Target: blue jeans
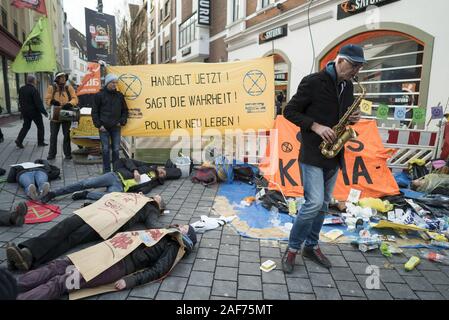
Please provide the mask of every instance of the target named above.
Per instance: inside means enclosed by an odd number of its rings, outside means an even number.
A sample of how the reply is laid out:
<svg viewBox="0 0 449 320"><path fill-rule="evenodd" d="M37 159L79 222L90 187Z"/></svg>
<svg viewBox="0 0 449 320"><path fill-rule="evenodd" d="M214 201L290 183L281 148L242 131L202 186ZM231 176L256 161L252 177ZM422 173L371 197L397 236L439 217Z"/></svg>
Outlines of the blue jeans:
<svg viewBox="0 0 449 320"><path fill-rule="evenodd" d="M108 192L89 192L87 195L87 199L94 200L98 200L102 197L107 193L116 192L124 192L123 185L120 179L116 173L110 172L99 176L86 179L74 184L58 189L54 190L55 196L59 196L89 189L94 188L99 188L106 187Z"/></svg>
<svg viewBox="0 0 449 320"><path fill-rule="evenodd" d="M296 218L289 237L289 248L297 250L301 250L301 245L305 242L305 247L313 247L318 244L319 236L324 221L325 215L328 211L334 187L338 176L338 167L334 169L325 169L305 164L301 164L301 168L304 191L305 203L301 208Z"/></svg>
<svg viewBox="0 0 449 320"><path fill-rule="evenodd" d="M105 131L99 131L102 149L103 165L103 173L111 172L110 145L110 141L111 139L112 153L112 161L113 165L119 158L119 154L121 135L121 127L116 126Z"/></svg>
<svg viewBox="0 0 449 320"><path fill-rule="evenodd" d="M37 187L39 192L42 191L42 187L44 183L48 182L48 174L44 172L39 170L37 171L32 171L21 174L18 181L20 185L25 191L28 195L30 185L33 184Z"/></svg>

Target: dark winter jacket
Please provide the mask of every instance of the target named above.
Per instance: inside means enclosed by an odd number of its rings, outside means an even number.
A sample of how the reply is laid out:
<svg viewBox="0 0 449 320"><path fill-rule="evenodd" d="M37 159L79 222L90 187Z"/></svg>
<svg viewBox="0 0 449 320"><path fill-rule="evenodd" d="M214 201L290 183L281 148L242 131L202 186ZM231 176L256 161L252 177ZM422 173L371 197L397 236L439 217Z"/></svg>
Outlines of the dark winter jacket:
<svg viewBox="0 0 449 320"><path fill-rule="evenodd" d="M23 117L30 118L36 118L41 116L41 114L48 115L44 107L43 102L38 91L35 86L31 85L32 84L27 84L19 89L19 104L21 113Z"/></svg>
<svg viewBox="0 0 449 320"><path fill-rule="evenodd" d="M128 110L126 102L123 94L118 91L111 91L104 88L100 92L96 94L94 101L94 105L92 109L92 117L95 127L99 128L103 126L107 129L113 128L119 124L123 127L127 122L128 114Z"/></svg>
<svg viewBox="0 0 449 320"><path fill-rule="evenodd" d="M176 259L180 246L178 242L170 237L166 236L153 246L149 247L142 245L125 258L124 260L128 276L124 277L127 289L142 285L159 279L166 275L172 268Z"/></svg>
<svg viewBox="0 0 449 320"><path fill-rule="evenodd" d="M342 85L343 89L342 92L333 77L324 69L321 71L304 77L299 86L297 92L289 102L284 111L285 118L301 128L301 141L300 162L303 163L323 168L334 169L338 166L343 164L343 149L336 158L330 159L325 158L321 153L319 146L322 141L321 137L310 129L314 122L331 128L336 125L354 101L353 88L352 82L346 81Z"/></svg>
<svg viewBox="0 0 449 320"><path fill-rule="evenodd" d="M51 181L59 178L60 174L60 170L59 168L48 163L48 161L39 159L34 162L34 163L38 164L42 164L45 166L36 168L29 169L25 169L21 166L16 166L11 168L8 175L7 180L8 183L18 183L20 177L23 173L27 172L36 171L40 171L45 172L48 176L49 181Z"/></svg>

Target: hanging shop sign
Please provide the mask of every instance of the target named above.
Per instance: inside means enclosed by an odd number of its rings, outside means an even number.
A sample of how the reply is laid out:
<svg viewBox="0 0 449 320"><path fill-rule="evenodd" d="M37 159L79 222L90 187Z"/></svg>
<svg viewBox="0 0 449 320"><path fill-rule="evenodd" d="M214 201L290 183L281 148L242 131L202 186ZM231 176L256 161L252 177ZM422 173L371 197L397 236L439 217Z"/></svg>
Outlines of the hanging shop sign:
<svg viewBox="0 0 449 320"><path fill-rule="evenodd" d="M278 27L259 34L259 44L265 43L273 40L287 36L288 30L287 25L283 25L283 26Z"/></svg>
<svg viewBox="0 0 449 320"><path fill-rule="evenodd" d="M347 0L337 6L337 21L366 11L369 6L376 6L378 7L395 2L400 0Z"/></svg>

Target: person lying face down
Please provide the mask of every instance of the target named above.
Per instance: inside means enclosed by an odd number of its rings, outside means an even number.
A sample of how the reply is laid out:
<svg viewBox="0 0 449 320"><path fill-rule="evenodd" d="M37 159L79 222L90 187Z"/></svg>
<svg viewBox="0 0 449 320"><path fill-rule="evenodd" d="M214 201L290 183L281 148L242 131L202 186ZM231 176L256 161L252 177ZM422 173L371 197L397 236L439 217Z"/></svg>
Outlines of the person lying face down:
<svg viewBox="0 0 449 320"><path fill-rule="evenodd" d="M54 260L38 269L29 272L19 276L17 280L18 289L20 293L17 298L19 300L48 300L57 299L63 295L74 290L72 285L68 288L70 283L69 278L73 276L73 271L78 272L79 280L79 289L92 288L113 283L115 283L116 290L130 289L144 284L158 280L167 275L175 265L181 245L179 242L169 235L165 235L160 241L149 247L144 244L140 245L123 259L105 270L91 280L86 281L68 257L60 259ZM182 242L187 254L192 251L197 241L196 235L194 229L189 225L178 227L178 231L182 233ZM85 254L87 260L93 251L88 249L82 250L77 254ZM150 232L153 230L146 230Z"/></svg>
<svg viewBox="0 0 449 320"><path fill-rule="evenodd" d="M424 193L438 193L449 194L449 175L445 174L435 174L431 173L433 174L428 174L418 179L412 181L411 186L413 190ZM443 188L447 192L441 192ZM435 191L440 190L440 193Z"/></svg>
<svg viewBox="0 0 449 320"><path fill-rule="evenodd" d="M110 172L99 176L86 179L71 185L50 191L47 195L40 200L45 204L57 197L68 194L73 193L72 200L79 200L85 199L94 200L98 200L107 193L116 192L132 192L137 193L141 192L146 194L156 187L160 185L164 184L165 180L172 179L179 179L182 174L180 169L176 168L169 168L161 167L133 159L119 159L114 164L115 172ZM105 188L107 188L106 192L88 191L88 189Z"/></svg>
<svg viewBox="0 0 449 320"><path fill-rule="evenodd" d="M8 243L6 250L7 261L10 268L25 271L35 268L56 258L81 245L96 241L103 240L101 236L88 224L79 216L74 214L59 223L44 233L34 238L29 239L17 245L13 243ZM129 231L137 229L139 224L143 224L142 229L154 229L163 228L162 224L158 222L158 219L165 209L165 204L160 195L153 196L153 200L147 203L121 227L117 226L115 233Z"/></svg>

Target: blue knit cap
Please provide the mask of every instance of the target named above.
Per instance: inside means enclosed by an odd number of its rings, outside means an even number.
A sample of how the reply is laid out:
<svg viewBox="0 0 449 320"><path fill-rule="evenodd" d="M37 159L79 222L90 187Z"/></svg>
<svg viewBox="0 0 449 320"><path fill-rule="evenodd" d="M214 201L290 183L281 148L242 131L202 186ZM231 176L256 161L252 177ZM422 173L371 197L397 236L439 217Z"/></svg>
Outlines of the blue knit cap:
<svg viewBox="0 0 449 320"><path fill-rule="evenodd" d="M108 74L105 78L105 86L107 86L110 82L115 81L117 81L119 79L116 75L112 74Z"/></svg>

